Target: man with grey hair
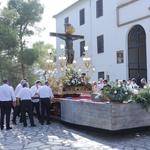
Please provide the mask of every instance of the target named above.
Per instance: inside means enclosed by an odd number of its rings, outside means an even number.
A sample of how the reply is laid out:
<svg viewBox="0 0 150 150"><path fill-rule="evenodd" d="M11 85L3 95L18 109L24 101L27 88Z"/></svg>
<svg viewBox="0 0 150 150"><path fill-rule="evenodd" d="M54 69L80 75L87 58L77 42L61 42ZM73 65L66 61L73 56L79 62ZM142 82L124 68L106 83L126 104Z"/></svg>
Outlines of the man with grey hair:
<svg viewBox="0 0 150 150"><path fill-rule="evenodd" d="M17 124L16 121L16 117L20 115L20 123L22 121L21 118L21 108L20 104L19 99L17 99L17 103L15 107L14 108L12 122L15 126ZM15 89L15 96L17 96L20 91L23 87L23 84L27 82L25 80L21 80L20 82Z"/></svg>
<svg viewBox="0 0 150 150"><path fill-rule="evenodd" d="M36 84L31 87L32 97L32 101L31 99L32 103L32 110L34 113L34 109L35 109L37 117L40 123L40 118L41 120L40 115L40 98L38 92L41 86L41 81L38 80L34 83Z"/></svg>
<svg viewBox="0 0 150 150"><path fill-rule="evenodd" d="M142 78L141 81L142 88L146 88L148 86L147 82L145 78Z"/></svg>

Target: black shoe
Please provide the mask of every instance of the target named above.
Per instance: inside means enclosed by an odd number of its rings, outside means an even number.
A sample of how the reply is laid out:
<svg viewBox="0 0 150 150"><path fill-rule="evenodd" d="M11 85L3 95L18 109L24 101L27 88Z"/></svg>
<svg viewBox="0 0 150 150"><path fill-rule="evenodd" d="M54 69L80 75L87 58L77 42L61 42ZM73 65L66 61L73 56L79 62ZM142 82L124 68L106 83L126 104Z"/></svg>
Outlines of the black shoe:
<svg viewBox="0 0 150 150"><path fill-rule="evenodd" d="M42 126L43 124L44 126L44 122L40 122Z"/></svg>
<svg viewBox="0 0 150 150"><path fill-rule="evenodd" d="M1 130L5 129L4 128L4 126L1 126Z"/></svg>
<svg viewBox="0 0 150 150"><path fill-rule="evenodd" d="M11 130L13 128L11 127L7 127L6 130Z"/></svg>
<svg viewBox="0 0 150 150"><path fill-rule="evenodd" d="M27 124L25 124L24 127L27 127Z"/></svg>
<svg viewBox="0 0 150 150"><path fill-rule="evenodd" d="M14 125L17 125L16 121L12 121L13 126Z"/></svg>
<svg viewBox="0 0 150 150"><path fill-rule="evenodd" d="M51 123L52 122L47 122L47 125L50 125Z"/></svg>
<svg viewBox="0 0 150 150"><path fill-rule="evenodd" d="M30 126L32 127L36 127L36 125L34 124L32 125Z"/></svg>

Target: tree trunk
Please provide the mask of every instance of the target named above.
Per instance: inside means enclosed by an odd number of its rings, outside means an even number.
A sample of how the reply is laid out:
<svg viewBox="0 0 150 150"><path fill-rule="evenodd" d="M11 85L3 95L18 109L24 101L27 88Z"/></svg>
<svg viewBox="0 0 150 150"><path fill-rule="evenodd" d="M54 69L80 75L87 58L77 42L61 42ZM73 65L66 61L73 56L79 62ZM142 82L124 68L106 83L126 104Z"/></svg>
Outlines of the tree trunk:
<svg viewBox="0 0 150 150"><path fill-rule="evenodd" d="M25 66L22 62L21 64L22 75L22 79L23 79L27 78L25 76Z"/></svg>
<svg viewBox="0 0 150 150"><path fill-rule="evenodd" d="M22 26L20 26L20 32L19 36L20 40L20 49L21 61L20 59L21 67L22 79L26 78L25 77L25 65L23 63L23 51L24 47L23 42L23 38L22 34L23 36L22 31Z"/></svg>

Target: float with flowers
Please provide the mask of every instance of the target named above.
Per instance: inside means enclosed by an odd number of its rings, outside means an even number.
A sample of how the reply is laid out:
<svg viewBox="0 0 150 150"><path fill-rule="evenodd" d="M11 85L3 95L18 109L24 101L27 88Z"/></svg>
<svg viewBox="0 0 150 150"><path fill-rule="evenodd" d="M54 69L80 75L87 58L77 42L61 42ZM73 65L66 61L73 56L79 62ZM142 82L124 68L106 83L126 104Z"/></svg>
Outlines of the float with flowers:
<svg viewBox="0 0 150 150"><path fill-rule="evenodd" d="M89 93L89 95L92 91L92 86L89 82L89 80L90 78L85 74L84 73L80 74L71 67L68 67L65 72L65 74L58 79L50 78L49 79L50 84L52 87L55 97L81 97L79 96L83 93Z"/></svg>
<svg viewBox="0 0 150 150"><path fill-rule="evenodd" d="M109 85L111 86L107 86L103 88L96 96L95 94L96 100L92 99L89 101L84 100L80 99L78 101L73 99L62 99L61 104L61 120L74 124L91 127L109 130L112 131L122 130L127 129L150 126L150 92L150 87L148 86L142 89L138 89L131 90L127 88L122 84L118 85L114 84Z"/></svg>

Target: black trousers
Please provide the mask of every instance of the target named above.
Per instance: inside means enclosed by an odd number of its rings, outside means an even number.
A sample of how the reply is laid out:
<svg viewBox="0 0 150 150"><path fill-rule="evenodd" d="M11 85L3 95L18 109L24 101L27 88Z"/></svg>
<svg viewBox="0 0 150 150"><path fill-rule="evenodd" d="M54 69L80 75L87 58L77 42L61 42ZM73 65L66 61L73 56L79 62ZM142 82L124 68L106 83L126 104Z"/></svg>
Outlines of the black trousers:
<svg viewBox="0 0 150 150"><path fill-rule="evenodd" d="M41 117L40 112L40 102L32 102L32 112L34 112L34 108L35 109L37 116L37 117L40 122Z"/></svg>
<svg viewBox="0 0 150 150"><path fill-rule="evenodd" d="M16 122L16 117L20 115L21 113L21 106L19 105L20 106L15 106L14 109L13 113L13 117L12 121L15 122ZM21 115L20 117L20 122L21 120Z"/></svg>
<svg viewBox="0 0 150 150"><path fill-rule="evenodd" d="M51 104L50 103L50 99L48 98L42 98L40 99L41 103L41 123L44 123L45 113L46 115L46 120L48 124L50 121L50 108Z"/></svg>
<svg viewBox="0 0 150 150"><path fill-rule="evenodd" d="M32 108L32 104L31 100L22 100L21 103L21 114L24 127L25 126L27 126L26 116L26 112L27 112L29 117L31 126L34 125L34 122Z"/></svg>
<svg viewBox="0 0 150 150"><path fill-rule="evenodd" d="M0 116L1 120L0 123L1 121L0 125L1 123L1 129L5 128L4 127L4 118L6 114L6 128L9 128L10 126L10 117L12 105L12 101L1 101L1 118Z"/></svg>

